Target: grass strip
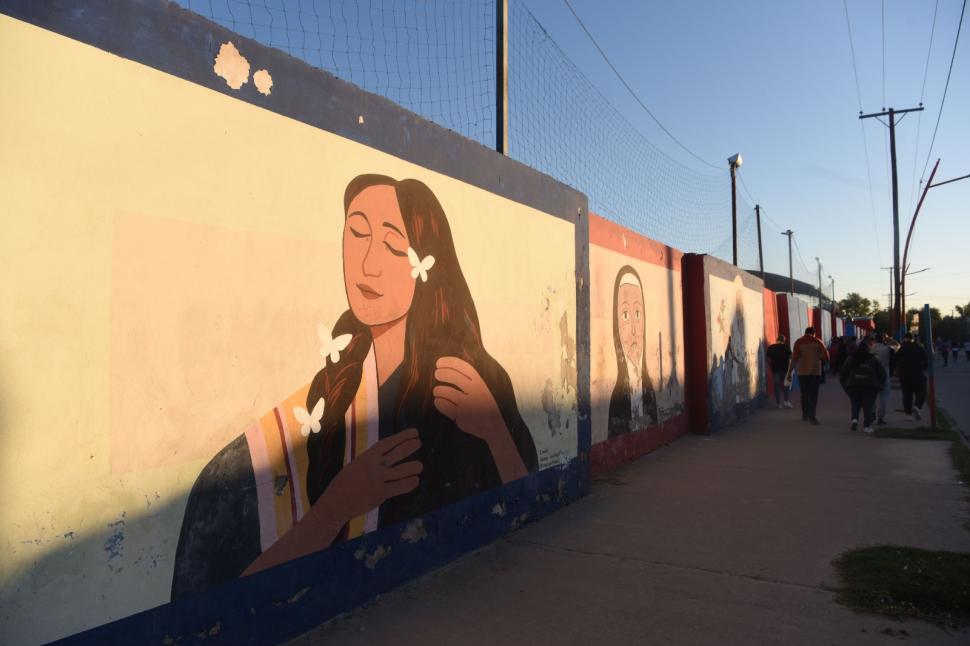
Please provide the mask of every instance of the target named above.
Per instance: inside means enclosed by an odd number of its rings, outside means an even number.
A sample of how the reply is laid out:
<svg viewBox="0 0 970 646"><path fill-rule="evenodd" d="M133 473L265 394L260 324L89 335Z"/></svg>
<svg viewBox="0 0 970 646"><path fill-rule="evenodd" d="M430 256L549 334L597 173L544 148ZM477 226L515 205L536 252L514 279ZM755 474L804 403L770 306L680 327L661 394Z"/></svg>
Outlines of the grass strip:
<svg viewBox="0 0 970 646"><path fill-rule="evenodd" d="M892 545L878 545L848 551L833 562L844 584L837 597L840 602L856 611L873 613L897 619L912 618L956 628L970 624L970 554L944 551L932 551Z"/></svg>

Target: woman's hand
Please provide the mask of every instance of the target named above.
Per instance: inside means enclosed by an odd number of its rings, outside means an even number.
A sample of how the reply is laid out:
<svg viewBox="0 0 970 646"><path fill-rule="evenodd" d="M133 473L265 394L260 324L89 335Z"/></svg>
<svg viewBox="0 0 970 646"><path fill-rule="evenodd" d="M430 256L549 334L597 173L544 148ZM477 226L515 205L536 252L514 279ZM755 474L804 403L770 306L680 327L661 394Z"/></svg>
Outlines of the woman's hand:
<svg viewBox="0 0 970 646"><path fill-rule="evenodd" d="M511 437L495 398L476 369L469 363L456 357L443 357L437 360L434 378L438 383L433 390L435 407L444 415L453 421L461 431L482 439L489 447L503 483L525 476L528 472Z"/></svg>
<svg viewBox="0 0 970 646"><path fill-rule="evenodd" d="M333 521L343 524L378 507L389 498L407 493L415 489L419 482L418 476L423 470L422 463L415 460L401 462L420 448L421 444L416 429L408 429L376 443L341 469L313 507L314 511Z"/></svg>

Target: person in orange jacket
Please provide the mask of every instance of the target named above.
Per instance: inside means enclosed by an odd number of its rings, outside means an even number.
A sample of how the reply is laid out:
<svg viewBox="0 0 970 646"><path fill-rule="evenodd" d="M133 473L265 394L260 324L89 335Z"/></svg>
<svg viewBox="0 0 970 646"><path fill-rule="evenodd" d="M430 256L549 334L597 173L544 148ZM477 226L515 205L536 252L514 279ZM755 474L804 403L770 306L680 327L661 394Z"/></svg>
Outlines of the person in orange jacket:
<svg viewBox="0 0 970 646"><path fill-rule="evenodd" d="M815 336L815 328L810 326L806 328L804 336L795 341L787 376L788 380L796 369L801 390L802 421L808 421L814 425L819 424L816 415L819 388L822 377L823 364L829 361L828 353L822 341Z"/></svg>

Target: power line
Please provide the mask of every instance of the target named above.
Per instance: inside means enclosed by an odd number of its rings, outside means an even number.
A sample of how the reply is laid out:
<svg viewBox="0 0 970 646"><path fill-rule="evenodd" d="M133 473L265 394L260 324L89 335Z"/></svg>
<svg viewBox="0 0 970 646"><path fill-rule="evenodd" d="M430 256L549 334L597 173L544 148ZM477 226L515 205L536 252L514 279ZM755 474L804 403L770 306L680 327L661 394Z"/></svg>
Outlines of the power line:
<svg viewBox="0 0 970 646"><path fill-rule="evenodd" d="M922 106L925 94L925 89L928 76L928 70L931 57L933 43L935 31L935 26L938 12L939 0L936 0L934 11L928 50L924 71L924 76L921 89L920 102ZM916 142L914 150L914 157L911 187L911 196L910 203L914 204L916 189L916 172L918 156L918 150L920 138L922 111L918 115Z"/></svg>
<svg viewBox="0 0 970 646"><path fill-rule="evenodd" d="M627 82L610 60L574 9L568 0L563 1L601 56L622 84L641 107L667 136L672 140L682 149L699 161L708 166L719 170L723 170L722 166L715 165L702 158L689 149L668 130L651 111Z"/></svg>
<svg viewBox="0 0 970 646"><path fill-rule="evenodd" d="M885 0L881 0L881 22L882 44L882 102L883 110L885 110L886 102L886 84L885 61Z"/></svg>
<svg viewBox="0 0 970 646"><path fill-rule="evenodd" d="M962 6L961 13L950 62L944 90L939 109L938 115L923 171L921 174L921 180L925 175L932 152L946 98L960 35L962 28L962 24L966 7L966 0L964 0Z"/></svg>
<svg viewBox="0 0 970 646"><path fill-rule="evenodd" d="M873 241L876 246L877 257L881 246L876 220L874 198L871 175L871 165L864 123L860 120L860 127L864 148L868 184L870 201L871 219L873 227L874 235ZM850 21L847 3L847 0L843 0L844 12L846 22L852 65L856 88L859 113L862 114L862 108L861 91L858 74Z"/></svg>

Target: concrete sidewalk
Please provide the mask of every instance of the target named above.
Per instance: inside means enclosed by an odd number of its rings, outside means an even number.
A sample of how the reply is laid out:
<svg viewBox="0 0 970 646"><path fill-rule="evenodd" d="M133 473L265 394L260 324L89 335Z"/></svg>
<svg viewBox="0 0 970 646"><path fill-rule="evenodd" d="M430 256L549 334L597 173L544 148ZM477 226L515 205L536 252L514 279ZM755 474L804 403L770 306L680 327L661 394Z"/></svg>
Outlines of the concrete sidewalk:
<svg viewBox="0 0 970 646"><path fill-rule="evenodd" d="M801 422L797 402L794 410L767 409L741 425L710 438L689 436L596 482L589 497L407 587L387 595L349 616L326 624L292 643L296 644L691 644L884 644L904 640L916 644L967 644L970 636L914 621L900 622L854 614L834 602L837 577L830 562L845 550L877 542L970 552L968 491L955 478L944 442L876 439L848 429L848 401L833 379L822 388L818 427ZM895 427L903 416L893 411L888 419ZM893 391L893 410L899 407L899 391Z"/></svg>

